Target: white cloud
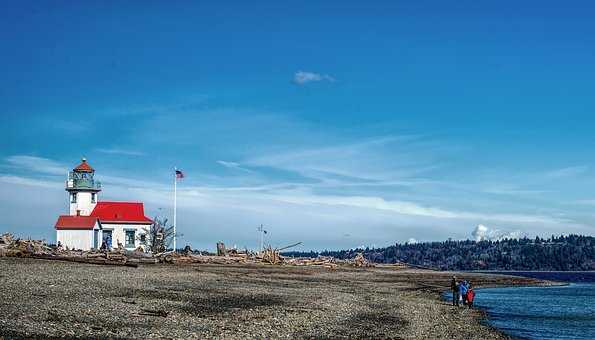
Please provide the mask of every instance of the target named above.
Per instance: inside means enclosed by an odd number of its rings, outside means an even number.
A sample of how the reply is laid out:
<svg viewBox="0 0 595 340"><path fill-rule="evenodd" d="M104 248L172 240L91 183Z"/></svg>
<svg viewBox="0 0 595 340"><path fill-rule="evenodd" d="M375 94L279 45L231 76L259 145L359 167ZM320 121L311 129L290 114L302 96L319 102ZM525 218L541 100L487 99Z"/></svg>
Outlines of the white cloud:
<svg viewBox="0 0 595 340"><path fill-rule="evenodd" d="M45 158L33 156L23 155L13 155L15 156L10 156L5 159L6 162L10 167L27 170L39 173L53 175L62 175L66 176L69 170L67 166L58 162Z"/></svg>
<svg viewBox="0 0 595 340"><path fill-rule="evenodd" d="M519 214L482 213L476 212L450 210L437 207L425 206L412 202L391 200L386 200L380 197L368 196L339 196L307 194L295 195L281 194L261 194L266 198L283 202L302 205L327 205L387 211L398 214L443 219L480 220L495 221L511 223L531 223L558 224L570 222L551 217L539 215Z"/></svg>
<svg viewBox="0 0 595 340"><path fill-rule="evenodd" d="M334 82L335 78L329 75L310 72L304 71L299 71L294 74L293 81L295 84L302 85L312 82L319 82L323 81Z"/></svg>
<svg viewBox="0 0 595 340"><path fill-rule="evenodd" d="M493 229L489 228L482 224L478 224L472 232L472 236L477 242L485 240L489 240L494 241L506 239L516 239L520 238L524 236L522 232L518 230L509 232L504 232L497 229Z"/></svg>
<svg viewBox="0 0 595 340"><path fill-rule="evenodd" d="M23 177L10 175L0 175L0 182L3 183L21 185L34 187L51 188L55 189L60 188L63 182L59 182L30 178Z"/></svg>

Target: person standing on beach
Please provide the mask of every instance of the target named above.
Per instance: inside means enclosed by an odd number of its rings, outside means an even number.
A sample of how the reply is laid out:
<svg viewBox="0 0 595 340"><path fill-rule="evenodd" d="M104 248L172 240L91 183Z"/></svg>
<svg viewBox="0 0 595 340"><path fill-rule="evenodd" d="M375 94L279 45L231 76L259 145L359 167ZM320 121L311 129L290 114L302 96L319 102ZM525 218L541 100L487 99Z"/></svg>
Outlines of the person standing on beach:
<svg viewBox="0 0 595 340"><path fill-rule="evenodd" d="M457 281L455 276L453 276L451 282L452 297L453 301L452 302L453 306L459 306L459 289Z"/></svg>
<svg viewBox="0 0 595 340"><path fill-rule="evenodd" d="M463 305L466 305L467 301L466 297L467 291L467 283L466 281L462 281L459 285L459 293L462 298L463 302Z"/></svg>
<svg viewBox="0 0 595 340"><path fill-rule="evenodd" d="M472 308L475 295L475 293L473 289L472 288L471 284L469 284L466 297L467 303L469 308Z"/></svg>

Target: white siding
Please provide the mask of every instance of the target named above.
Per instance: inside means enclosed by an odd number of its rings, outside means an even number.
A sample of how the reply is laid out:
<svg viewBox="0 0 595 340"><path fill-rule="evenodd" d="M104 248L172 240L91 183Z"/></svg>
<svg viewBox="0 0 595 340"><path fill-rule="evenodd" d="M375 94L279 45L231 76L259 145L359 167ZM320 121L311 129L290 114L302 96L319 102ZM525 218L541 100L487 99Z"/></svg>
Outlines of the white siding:
<svg viewBox="0 0 595 340"><path fill-rule="evenodd" d="M61 243L63 247L67 247L70 249L75 249L88 250L93 247L93 230L57 230L57 241Z"/></svg>
<svg viewBox="0 0 595 340"><path fill-rule="evenodd" d="M76 193L77 197L76 199L76 203L70 203L70 215L75 217L77 214L77 210L80 210L80 216L89 216L95 207L98 200L98 194L96 194L95 203L91 203L92 196L92 192L79 191L79 192L74 192L69 195L69 202L71 202L72 197L70 196L75 193Z"/></svg>

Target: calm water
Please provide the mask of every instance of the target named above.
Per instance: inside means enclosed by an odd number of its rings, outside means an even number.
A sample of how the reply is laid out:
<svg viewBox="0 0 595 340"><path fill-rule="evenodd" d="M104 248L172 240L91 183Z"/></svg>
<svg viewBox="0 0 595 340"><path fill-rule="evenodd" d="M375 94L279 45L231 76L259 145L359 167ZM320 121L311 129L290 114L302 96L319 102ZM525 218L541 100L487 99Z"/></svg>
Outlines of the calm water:
<svg viewBox="0 0 595 340"><path fill-rule="evenodd" d="M554 279L558 281L574 282L567 286L545 287L519 287L478 289L475 304L488 312L488 323L514 337L530 339L595 339L595 273L548 273L530 272L517 275L536 277L544 279Z"/></svg>

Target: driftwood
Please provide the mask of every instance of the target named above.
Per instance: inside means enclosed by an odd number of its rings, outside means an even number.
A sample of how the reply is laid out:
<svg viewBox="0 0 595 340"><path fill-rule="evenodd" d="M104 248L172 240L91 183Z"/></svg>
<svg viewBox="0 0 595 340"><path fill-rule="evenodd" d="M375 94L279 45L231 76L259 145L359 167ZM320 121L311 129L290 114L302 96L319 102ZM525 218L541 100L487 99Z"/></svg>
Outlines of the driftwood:
<svg viewBox="0 0 595 340"><path fill-rule="evenodd" d="M141 315L153 316L162 317L168 317L166 316L170 313L169 312L162 310L161 310L142 309L140 310L142 311L138 314Z"/></svg>
<svg viewBox="0 0 595 340"><path fill-rule="evenodd" d="M13 239L13 236L10 234L9 233L5 233L0 236L0 244L8 244L12 243Z"/></svg>
<svg viewBox="0 0 595 340"><path fill-rule="evenodd" d="M372 265L365 259L365 258L362 253L358 253L353 260L353 265L357 267L368 267Z"/></svg>
<svg viewBox="0 0 595 340"><path fill-rule="evenodd" d="M358 253L353 260L337 260L332 257L320 256L316 258L293 258L280 255L280 251L299 245L301 242L277 249L269 246L259 252L252 252L246 249L241 251L234 248L226 249L223 242L217 243L218 256L194 254L188 246L185 252L180 253L172 251L167 251L153 254L143 252L139 250L130 251L125 249L80 251L64 249L60 246L56 247L49 247L43 241L14 239L11 234L2 234L0 238L0 256L25 257L102 265L107 265L136 267L140 264L146 265L159 263L170 264L238 264L257 263L273 265L308 266L315 266L333 269L340 265L347 265L359 267L370 267L376 265L366 260L362 253Z"/></svg>
<svg viewBox="0 0 595 340"><path fill-rule="evenodd" d="M299 243L292 244L278 249L276 249L280 252L287 249L292 248L301 244L303 243L301 242L297 242Z"/></svg>
<svg viewBox="0 0 595 340"><path fill-rule="evenodd" d="M127 260L127 263L133 264L154 264L159 263L159 260L155 258L133 258Z"/></svg>
<svg viewBox="0 0 595 340"><path fill-rule="evenodd" d="M114 260L106 258L88 258L75 256L61 255L53 255L38 254L30 257L41 259L65 261L90 264L109 265L119 266L136 267L139 265L125 260Z"/></svg>
<svg viewBox="0 0 595 340"><path fill-rule="evenodd" d="M333 257L320 256L316 258L293 258L285 259L286 263L298 266L319 266L332 269L337 268L337 263Z"/></svg>
<svg viewBox="0 0 595 340"><path fill-rule="evenodd" d="M117 252L112 253L108 252L102 252L90 251L90 252L62 250L60 246L53 248L46 245L43 241L35 240L27 240L15 239L9 234L5 234L0 237L0 255L12 257L24 257L51 260L65 261L72 262L94 264L123 266L136 267L138 263L129 263L127 258L124 254Z"/></svg>

